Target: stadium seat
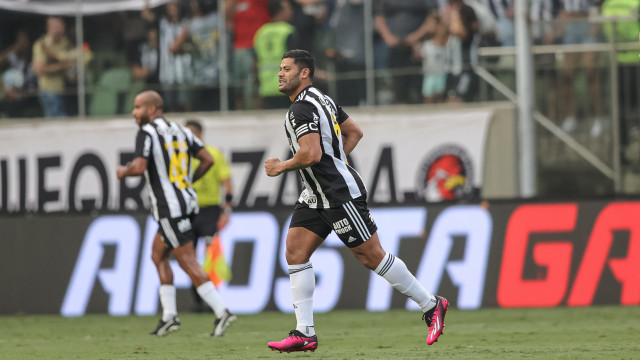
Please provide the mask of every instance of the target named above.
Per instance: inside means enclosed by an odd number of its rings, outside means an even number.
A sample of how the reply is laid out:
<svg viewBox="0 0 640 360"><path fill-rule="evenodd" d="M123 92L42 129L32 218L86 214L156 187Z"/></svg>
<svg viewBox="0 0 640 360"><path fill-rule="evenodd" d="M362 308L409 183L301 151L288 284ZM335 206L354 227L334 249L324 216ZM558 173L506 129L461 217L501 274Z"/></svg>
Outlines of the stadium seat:
<svg viewBox="0 0 640 360"><path fill-rule="evenodd" d="M103 116L119 114L129 110L125 107L124 100L130 90L132 82L130 69L126 67L118 67L106 70L101 74L92 94L90 106L90 115L95 116Z"/></svg>

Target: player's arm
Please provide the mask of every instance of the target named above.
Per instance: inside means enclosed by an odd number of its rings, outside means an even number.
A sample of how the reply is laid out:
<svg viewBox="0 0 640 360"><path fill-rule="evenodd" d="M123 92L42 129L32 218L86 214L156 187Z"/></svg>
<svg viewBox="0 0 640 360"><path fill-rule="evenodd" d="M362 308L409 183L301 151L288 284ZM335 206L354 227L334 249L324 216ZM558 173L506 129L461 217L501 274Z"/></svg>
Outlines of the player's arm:
<svg viewBox="0 0 640 360"><path fill-rule="evenodd" d="M299 138L298 141L300 148L292 158L282 162L276 158L270 158L265 161L265 168L267 175L273 177L285 172L298 170L306 168L320 162L322 155L322 151L320 143L320 137L318 133L309 133Z"/></svg>
<svg viewBox="0 0 640 360"><path fill-rule="evenodd" d="M141 130L136 134L136 143L133 161L124 166L122 165L118 166L117 171L117 178L120 179L131 176L141 176L147 169L148 158L150 154L152 140L149 134Z"/></svg>
<svg viewBox="0 0 640 360"><path fill-rule="evenodd" d="M143 175L147 168L147 159L143 157L135 157L133 161L126 165L122 165L118 166L117 171L117 178L120 179L131 176L138 176Z"/></svg>
<svg viewBox="0 0 640 360"><path fill-rule="evenodd" d="M206 149L207 148L200 148L200 150L194 155L200 162L198 166L195 170L193 176L193 182L197 181L200 178L210 169L214 162L212 157Z"/></svg>
<svg viewBox="0 0 640 360"><path fill-rule="evenodd" d="M363 136L363 132L359 126L355 121L348 117L345 121L340 124L340 130L342 134L343 142L343 149L346 155L350 154L359 142Z"/></svg>

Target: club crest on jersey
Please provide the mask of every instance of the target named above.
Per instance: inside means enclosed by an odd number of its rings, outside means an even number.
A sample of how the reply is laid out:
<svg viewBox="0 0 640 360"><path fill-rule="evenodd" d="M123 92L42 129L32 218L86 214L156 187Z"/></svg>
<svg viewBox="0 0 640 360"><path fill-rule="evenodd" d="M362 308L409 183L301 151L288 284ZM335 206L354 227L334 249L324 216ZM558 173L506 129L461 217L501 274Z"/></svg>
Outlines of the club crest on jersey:
<svg viewBox="0 0 640 360"><path fill-rule="evenodd" d="M436 202L446 200L452 200L471 197L477 192L473 185L474 176L472 160L468 153L462 147L451 144L447 144L439 147L427 155L422 162L422 166L418 171L416 182L416 190L418 197L430 202Z"/></svg>
<svg viewBox="0 0 640 360"><path fill-rule="evenodd" d="M333 223L333 227L337 235L338 234L343 234L347 232L352 231L352 227L347 219L348 218L343 218L343 219Z"/></svg>

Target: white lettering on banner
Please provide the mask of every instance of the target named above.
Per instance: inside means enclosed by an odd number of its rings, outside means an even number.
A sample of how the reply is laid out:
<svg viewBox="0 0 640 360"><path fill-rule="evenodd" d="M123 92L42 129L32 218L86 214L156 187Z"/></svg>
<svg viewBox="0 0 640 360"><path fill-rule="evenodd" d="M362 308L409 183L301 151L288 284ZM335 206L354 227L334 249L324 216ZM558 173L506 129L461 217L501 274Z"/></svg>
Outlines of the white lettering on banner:
<svg viewBox="0 0 640 360"><path fill-rule="evenodd" d="M145 226L145 230L139 274L138 286L137 289L135 307L134 311L136 315L154 315L158 313L159 298L158 291L160 283L156 267L151 258L152 246L158 227L157 223L152 216L148 216ZM178 289L189 289L192 285L191 280L178 264L177 260L171 259L170 264L173 274L174 286Z"/></svg>
<svg viewBox="0 0 640 360"><path fill-rule="evenodd" d="M130 179L123 184L115 176L115 167L131 159L134 147L135 124L128 118L88 123L76 122L42 123L37 126L23 125L0 126L0 154L6 154L0 162L0 185L0 202L0 211L62 212L95 209L106 210L138 210L148 205L145 187L138 187L139 179ZM358 150L353 159L359 173L377 185L369 187L374 201L383 203L404 202L404 193L414 193L416 189L416 177L424 165L421 161L434 150L448 144L464 147L474 168L473 187L481 188L485 138L492 114L488 109L445 113L403 112L396 114L392 123L387 120L388 114L371 112L358 113L357 120L367 136L358 146ZM257 118L241 116L226 120L204 117L206 142L215 144L224 151L239 185L235 190L235 205L252 206L256 200L267 200L269 204L293 204L296 198L288 194L293 182L287 182L285 197L281 192L281 181L274 181L264 173L262 157L288 153L282 130L282 113ZM253 154L248 164L246 157L234 158L234 154ZM257 125L261 131L255 131Z"/></svg>
<svg viewBox="0 0 640 360"><path fill-rule="evenodd" d="M330 311L334 309L340 297L342 288L344 271L344 263L342 257L334 248L344 246L337 236L332 232L314 253L311 258L314 273L317 279L313 304L314 312L320 313ZM275 279L274 294L274 302L279 310L286 313L293 313L293 301L291 295L289 275ZM288 266L285 255L286 245L286 239L291 218L291 215L283 225L278 257L280 266L284 273L288 275Z"/></svg>
<svg viewBox="0 0 640 360"><path fill-rule="evenodd" d="M397 254L400 247L400 242L403 237L415 236L419 236L424 232L427 216L427 210L423 207L413 207L415 208L387 209L370 210L371 214L379 226L378 233L382 247L388 252L392 254ZM393 289L385 279L372 271L370 275L369 286L366 305L367 310L372 311L384 311L390 309Z"/></svg>
<svg viewBox="0 0 640 360"><path fill-rule="evenodd" d="M61 309L62 316L80 316L85 313L94 288L98 282L109 296L108 311L110 315L129 315L133 307L136 315L152 315L158 313L158 290L159 282L156 269L151 259L151 251L158 224L149 216L146 221L144 235L141 240L140 227L132 216L115 215L97 217L88 228L65 295ZM481 306L492 232L492 220L488 211L480 206L454 206L445 209L436 219L416 272L416 278L430 291L436 294L445 271L459 291L457 305L461 309L475 309ZM264 311L272 296L276 307L282 312L293 313L287 262L285 256L286 239L290 218L280 227L274 215L266 212L236 213L220 235L227 260L232 267L237 243L250 242L253 247L253 261L235 265L248 267L248 283L240 285L222 284L219 289L224 300L235 313L243 314ZM345 246L333 231L311 258L317 281L314 297L314 312L332 311L341 298L344 284L344 261L338 248ZM382 245L390 253L397 254L403 237L422 237L426 222L427 210L423 207L374 209L371 212L380 226L379 234ZM393 288L381 277L371 271L365 308L371 311L382 311L390 308ZM188 289L191 285L191 281L174 259L170 261L177 289ZM449 261L454 244L454 237L465 237L463 259ZM105 246L115 246L114 264L112 268L101 269ZM276 262L285 275L274 278ZM412 310L418 307L408 298L406 308ZM197 256L201 259L204 247L202 244ZM135 289L136 272L138 268L137 285Z"/></svg>
<svg viewBox="0 0 640 360"><path fill-rule="evenodd" d="M417 279L432 293L437 293L445 268L452 281L459 289L457 307L463 309L478 309L481 305L492 234L492 218L488 211L480 206L454 206L446 209L439 215L433 226L416 275ZM453 246L453 236L462 236L466 237L463 259L448 262ZM417 309L417 305L412 301L408 301L407 309Z"/></svg>
<svg viewBox="0 0 640 360"><path fill-rule="evenodd" d="M260 312L266 307L270 298L274 275L276 256L276 251L278 244L279 224L272 214L265 212L254 212L250 213L237 213L232 216L230 221L220 234L226 259L231 267L236 243L249 241L253 243L253 257L250 264L242 264L250 267L248 285L232 285L225 283L220 286L219 291L226 304L228 304L232 311L239 314Z"/></svg>
<svg viewBox="0 0 640 360"><path fill-rule="evenodd" d="M89 227L86 234L68 287L62 304L61 315L66 316L79 316L84 315L93 289L98 280L109 297L108 312L112 315L128 315L132 301L134 280L139 246L140 231L137 223L131 216L118 215L116 216L103 216L96 219ZM115 245L114 266L110 269L99 269L104 255L104 246Z"/></svg>

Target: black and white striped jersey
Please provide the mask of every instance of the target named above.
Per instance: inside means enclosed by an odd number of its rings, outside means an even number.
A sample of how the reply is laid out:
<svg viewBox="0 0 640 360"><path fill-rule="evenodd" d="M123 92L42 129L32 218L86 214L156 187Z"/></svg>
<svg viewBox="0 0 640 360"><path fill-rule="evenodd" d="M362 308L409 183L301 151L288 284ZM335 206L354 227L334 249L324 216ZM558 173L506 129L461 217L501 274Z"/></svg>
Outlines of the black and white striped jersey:
<svg viewBox="0 0 640 360"><path fill-rule="evenodd" d="M311 208L327 208L336 207L361 196L366 196L366 188L359 174L348 163L344 152L340 126L348 117L341 107L336 105L331 98L323 94L313 86L309 86L300 92L286 114L285 125L286 133L293 155L299 150L298 139L310 133L318 133L321 138L322 156L320 162L312 166L298 171L306 187L299 198L300 202L307 205Z"/></svg>
<svg viewBox="0 0 640 360"><path fill-rule="evenodd" d="M151 211L155 219L182 217L199 212L197 196L192 186L192 175L191 162L194 155L204 147L203 143L188 129L162 118L158 118L141 127L137 134L136 142L135 157L143 157L147 159L147 169L144 174L148 191L151 199Z"/></svg>

